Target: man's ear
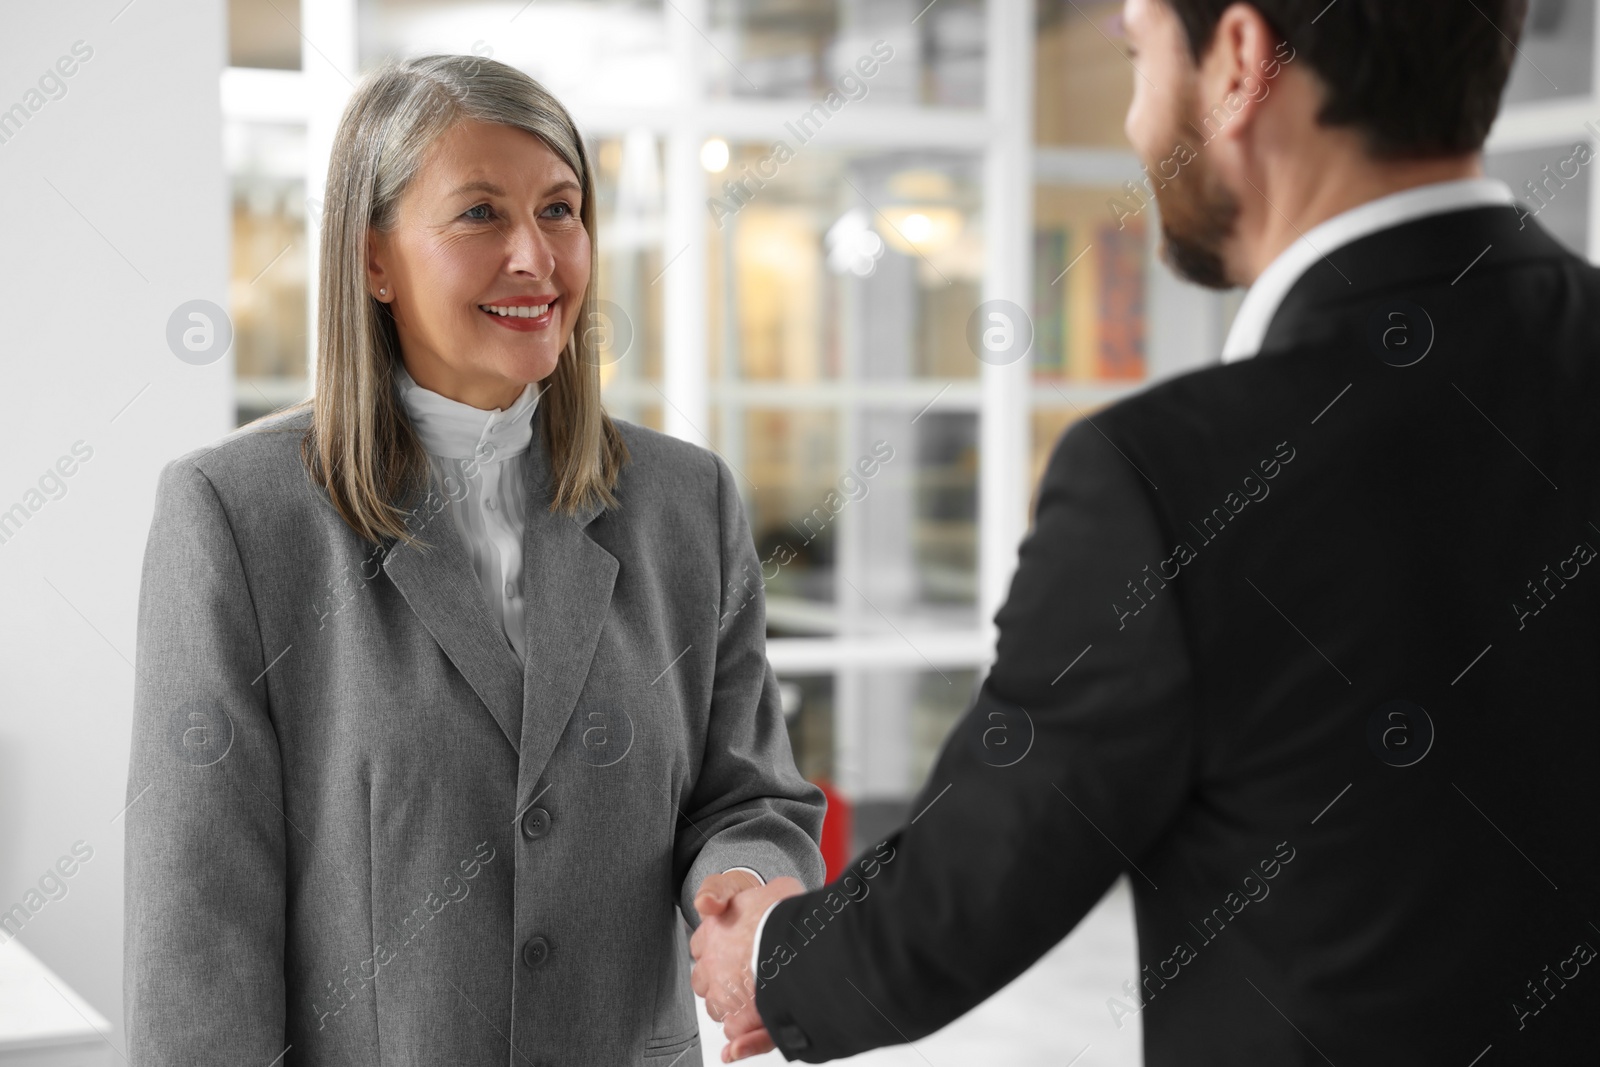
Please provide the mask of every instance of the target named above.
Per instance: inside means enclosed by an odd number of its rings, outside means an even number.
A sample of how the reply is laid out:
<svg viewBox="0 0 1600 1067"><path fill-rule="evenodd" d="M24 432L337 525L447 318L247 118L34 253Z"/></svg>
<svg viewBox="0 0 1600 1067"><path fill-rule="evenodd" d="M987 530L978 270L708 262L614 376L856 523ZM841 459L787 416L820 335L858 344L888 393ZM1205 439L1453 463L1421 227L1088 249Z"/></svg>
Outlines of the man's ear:
<svg viewBox="0 0 1600 1067"><path fill-rule="evenodd" d="M1207 142L1220 138L1234 139L1243 134L1260 115L1261 106L1273 90L1275 81L1283 72L1284 57L1275 51L1282 41L1255 6L1237 1L1224 10L1216 24L1209 46L1199 65L1197 102L1198 114L1190 117L1198 134Z"/></svg>

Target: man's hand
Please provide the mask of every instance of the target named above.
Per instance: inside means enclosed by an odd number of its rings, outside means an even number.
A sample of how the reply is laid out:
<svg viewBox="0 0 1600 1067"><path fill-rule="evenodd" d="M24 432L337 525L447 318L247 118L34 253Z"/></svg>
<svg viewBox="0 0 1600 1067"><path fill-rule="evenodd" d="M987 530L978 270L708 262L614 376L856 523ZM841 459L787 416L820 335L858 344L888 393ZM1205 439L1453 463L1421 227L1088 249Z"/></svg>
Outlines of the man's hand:
<svg viewBox="0 0 1600 1067"><path fill-rule="evenodd" d="M728 1016L724 1023L724 1035L728 1041L723 1050L723 1062L730 1062L747 1057L773 1051L776 1047L762 1021L752 998L751 1002L743 1009Z"/></svg>
<svg viewBox="0 0 1600 1067"><path fill-rule="evenodd" d="M708 1013L715 1021L725 1021L725 1031L732 1042L724 1052L724 1062L773 1049L754 1004L755 984L750 968L756 926L769 906L782 899L805 892L802 883L791 877L779 877L766 885L747 888L725 897L706 891L715 879L744 877L737 874L708 877L694 903L703 920L689 942L695 962L690 981L694 992L706 1000ZM709 907L701 906L703 896Z"/></svg>

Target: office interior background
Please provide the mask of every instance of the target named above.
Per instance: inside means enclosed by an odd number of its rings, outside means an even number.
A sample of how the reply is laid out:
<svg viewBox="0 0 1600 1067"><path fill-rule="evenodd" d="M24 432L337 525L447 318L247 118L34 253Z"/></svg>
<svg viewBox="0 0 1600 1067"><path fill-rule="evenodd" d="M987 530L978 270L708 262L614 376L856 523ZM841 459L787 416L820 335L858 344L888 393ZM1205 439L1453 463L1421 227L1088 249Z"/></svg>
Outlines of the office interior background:
<svg viewBox="0 0 1600 1067"><path fill-rule="evenodd" d="M718 450L737 474L764 572L770 646L800 771L834 789L862 848L911 815L910 801L993 656L993 615L1005 596L1041 470L1064 428L1155 381L1214 362L1240 297L1180 283L1158 259L1158 212L1124 184L1143 176L1121 130L1134 76L1117 35L1119 4L1090 0L208 0L114 0L64 11L7 12L0 109L22 102L23 121L0 120L7 360L15 411L0 464L0 509L23 503L25 520L1 525L0 912L22 903L27 921L0 931L0 1064L113 1062L121 1047L121 842L139 566L158 470L169 459L307 394L314 356L317 228L330 141L352 83L384 57L446 50L494 58L530 72L567 104L585 135L597 173L605 400L611 413ZM1138 1013L1112 1010L1136 972L1129 896L1119 884L1076 932L1001 996L917 1047L865 1054L863 1064L1138 1064ZM1600 247L1595 183L1572 149L1600 137L1595 2L1535 0L1486 163L1566 245L1593 258ZM195 297L215 301L231 320L232 350L208 367L179 364L162 337L172 309ZM980 304L1011 302L1031 336L1004 358L980 359L971 338ZM43 470L80 438L97 450L58 502L34 509L26 496ZM94 50L61 97L33 108L30 83L81 38ZM26 905L42 874L82 840L94 853L38 910ZM703 1018L706 1060L718 1058L720 1029Z"/></svg>

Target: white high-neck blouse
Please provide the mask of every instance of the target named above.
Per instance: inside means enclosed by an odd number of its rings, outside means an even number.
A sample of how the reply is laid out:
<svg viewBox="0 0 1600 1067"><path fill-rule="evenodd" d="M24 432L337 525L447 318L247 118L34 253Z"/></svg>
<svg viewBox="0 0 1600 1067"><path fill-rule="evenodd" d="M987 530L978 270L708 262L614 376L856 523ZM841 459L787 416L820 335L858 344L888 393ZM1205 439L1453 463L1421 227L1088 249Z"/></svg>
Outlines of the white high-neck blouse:
<svg viewBox="0 0 1600 1067"><path fill-rule="evenodd" d="M419 385L397 360L395 378L399 395L428 455L437 486L444 487L448 509L470 557L483 597L515 652L524 659L523 536L527 506L525 465L533 431L532 421L542 389L540 383L530 383L508 409L483 410L449 398ZM464 475L469 461L477 460L471 478Z"/></svg>

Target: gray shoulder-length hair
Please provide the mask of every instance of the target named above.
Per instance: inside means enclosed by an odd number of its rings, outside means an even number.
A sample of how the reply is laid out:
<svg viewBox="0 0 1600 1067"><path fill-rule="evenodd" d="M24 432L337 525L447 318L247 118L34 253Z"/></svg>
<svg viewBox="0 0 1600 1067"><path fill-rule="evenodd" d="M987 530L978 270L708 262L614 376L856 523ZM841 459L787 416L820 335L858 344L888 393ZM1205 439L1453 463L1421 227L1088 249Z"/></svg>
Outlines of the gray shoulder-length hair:
<svg viewBox="0 0 1600 1067"><path fill-rule="evenodd" d="M296 407L312 409L312 423L300 445L305 467L347 525L373 544L389 538L416 543L400 504L407 493L429 485L428 458L393 387L392 368L401 356L391 308L370 295L366 268L369 230L386 231L394 225L400 200L433 142L456 122L474 120L513 126L539 137L572 169L582 189L581 221L596 252L595 182L583 141L566 109L540 83L508 64L472 55L431 55L387 62L364 79L344 110L332 147L321 226L316 383L315 394ZM592 503L617 506L612 490L629 453L619 431L602 407L599 368L588 329L596 298L597 255L592 255L589 281L572 334L542 392L536 422L551 461L551 510L575 511Z"/></svg>

